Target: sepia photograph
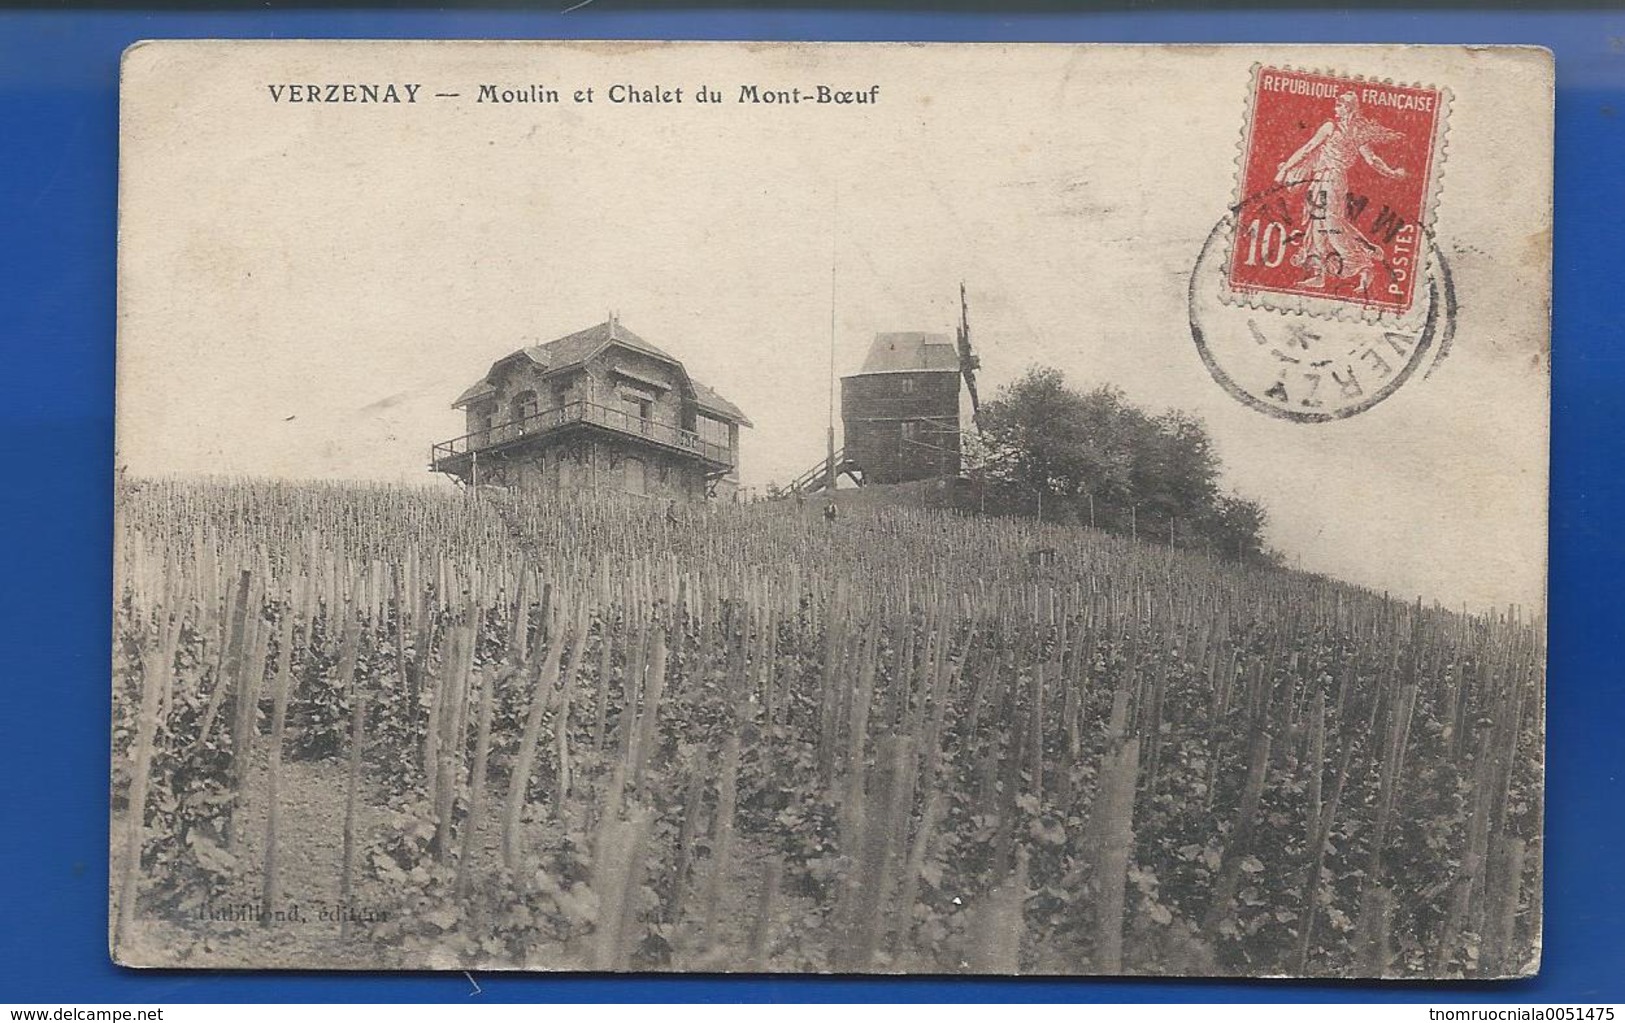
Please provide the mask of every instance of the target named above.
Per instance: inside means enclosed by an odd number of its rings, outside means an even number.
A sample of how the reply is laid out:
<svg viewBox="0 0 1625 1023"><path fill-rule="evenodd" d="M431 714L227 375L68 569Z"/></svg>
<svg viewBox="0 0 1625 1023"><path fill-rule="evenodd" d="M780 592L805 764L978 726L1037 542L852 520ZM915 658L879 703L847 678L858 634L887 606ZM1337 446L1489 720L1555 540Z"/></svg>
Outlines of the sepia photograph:
<svg viewBox="0 0 1625 1023"><path fill-rule="evenodd" d="M1498 979L1536 974L1542 947L1553 112L1551 53L1524 47L800 43L147 41L125 51L121 79L108 942L115 963L158 968Z"/></svg>

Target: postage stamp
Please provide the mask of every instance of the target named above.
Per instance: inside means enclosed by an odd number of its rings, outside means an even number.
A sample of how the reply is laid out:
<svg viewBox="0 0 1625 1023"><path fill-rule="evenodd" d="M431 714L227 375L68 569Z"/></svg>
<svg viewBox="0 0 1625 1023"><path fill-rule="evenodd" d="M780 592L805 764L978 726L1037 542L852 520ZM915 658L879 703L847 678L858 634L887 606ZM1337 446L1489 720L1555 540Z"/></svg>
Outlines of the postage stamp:
<svg viewBox="0 0 1625 1023"><path fill-rule="evenodd" d="M1394 395L1410 379L1429 376L1449 352L1455 332L1457 299L1447 260L1426 235L1419 261L1428 269L1415 290L1414 308L1406 314L1385 313L1380 323L1353 316L1315 316L1220 301L1214 282L1228 272L1221 240L1234 230L1234 218L1225 218L1211 232L1192 274L1188 297L1191 332L1208 373L1237 401L1266 415L1298 423L1321 423L1347 418L1366 411Z"/></svg>
<svg viewBox="0 0 1625 1023"><path fill-rule="evenodd" d="M1325 315L1408 313L1416 300L1418 279L1423 273L1450 96L1443 88L1396 84L1359 77L1256 65L1253 76L1239 168L1235 223L1225 282L1227 296L1248 305Z"/></svg>

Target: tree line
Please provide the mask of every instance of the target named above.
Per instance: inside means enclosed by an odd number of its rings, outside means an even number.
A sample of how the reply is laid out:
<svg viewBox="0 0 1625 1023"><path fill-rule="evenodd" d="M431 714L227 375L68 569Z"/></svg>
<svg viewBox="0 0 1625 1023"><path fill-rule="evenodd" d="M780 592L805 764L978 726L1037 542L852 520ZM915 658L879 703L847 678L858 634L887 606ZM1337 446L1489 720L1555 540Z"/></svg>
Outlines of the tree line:
<svg viewBox="0 0 1625 1023"><path fill-rule="evenodd" d="M1035 366L983 407L981 437L967 437L964 457L967 470L982 481L985 506L989 512L1035 514L1047 520L1074 522L1141 539L1211 552L1235 560L1274 564L1280 557L1265 545L1266 509L1258 502L1221 489L1221 465L1204 423L1190 412L1173 409L1154 414L1130 402L1122 390L1108 384L1084 392L1070 387L1059 369Z"/></svg>

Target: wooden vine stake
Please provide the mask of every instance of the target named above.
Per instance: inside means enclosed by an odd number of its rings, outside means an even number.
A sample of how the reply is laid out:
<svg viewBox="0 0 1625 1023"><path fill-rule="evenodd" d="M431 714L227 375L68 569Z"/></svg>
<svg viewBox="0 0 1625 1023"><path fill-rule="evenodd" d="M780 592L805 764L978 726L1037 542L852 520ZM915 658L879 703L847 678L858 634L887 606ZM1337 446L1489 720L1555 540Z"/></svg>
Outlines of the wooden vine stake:
<svg viewBox="0 0 1625 1023"><path fill-rule="evenodd" d="M520 819L535 761L543 721L550 696L558 681L564 636L555 628L549 630L547 650L538 675L533 681L528 712L505 801L502 830L504 865L511 869L517 864L521 845Z"/></svg>
<svg viewBox="0 0 1625 1023"><path fill-rule="evenodd" d="M1372 883L1362 893L1355 937L1358 977L1378 978L1386 976L1393 956L1391 938L1393 899L1391 890Z"/></svg>
<svg viewBox="0 0 1625 1023"><path fill-rule="evenodd" d="M1483 975L1491 978L1515 976L1521 964L1514 957L1514 941L1526 850L1523 838L1499 836L1495 844L1493 877L1498 881L1488 892L1481 970Z"/></svg>
<svg viewBox="0 0 1625 1023"><path fill-rule="evenodd" d="M648 810L636 810L623 820L618 813L606 814L600 822L593 850L592 884L599 897L598 922L591 951L591 968L600 971L620 971L628 968L638 943L636 932L637 892L642 880L644 857L652 816Z"/></svg>
<svg viewBox="0 0 1625 1023"><path fill-rule="evenodd" d="M257 730L257 714L260 686L263 681L267 643L266 624L260 616L265 586L256 578L249 597L246 639L244 645L245 660L240 664L236 682L235 706L232 717L231 762L231 808L227 816L225 835L227 851L236 856L241 848L246 797Z"/></svg>
<svg viewBox="0 0 1625 1023"><path fill-rule="evenodd" d="M901 891L897 904L899 923L894 939L893 958L899 958L912 940L914 906L917 900L918 884L926 867L936 826L943 811L944 795L940 789L930 789L907 859Z"/></svg>
<svg viewBox="0 0 1625 1023"><path fill-rule="evenodd" d="M1261 727L1256 727L1252 733L1251 754L1240 804L1229 842L1226 846L1213 896L1204 918L1203 927L1213 941L1219 936L1219 927L1231 914L1244 865L1251 853L1253 829L1261 800L1271 751L1272 735Z"/></svg>
<svg viewBox="0 0 1625 1023"><path fill-rule="evenodd" d="M1016 851L1013 868L1005 876L1003 882L985 897L977 915L977 925L972 936L967 959L974 973L1012 975L1021 973L1021 949L1025 926L1025 906L1027 895L1029 853L1023 845Z"/></svg>
<svg viewBox="0 0 1625 1023"><path fill-rule="evenodd" d="M262 877L261 926L270 927L274 919L274 909L280 900L280 876L278 864L278 849L281 806L280 781L288 699L291 686L291 667L295 617L304 618L303 586L298 586L280 621L269 744L266 789L266 817Z"/></svg>
<svg viewBox="0 0 1625 1023"><path fill-rule="evenodd" d="M356 815L358 802L363 748L365 743L368 694L356 686L352 691L353 706L347 775L345 813L343 827L342 859L340 893L340 908L341 912L340 939L346 941L350 937L356 846Z"/></svg>
<svg viewBox="0 0 1625 1023"><path fill-rule="evenodd" d="M433 849L437 862L448 863L452 855L452 824L458 789L458 774L464 751L458 740L459 722L464 701L469 653L467 648L472 641L469 630L457 626L448 637L445 662L442 666L442 677L438 686L440 693L437 720L432 724L438 733L433 806L435 818Z"/></svg>
<svg viewBox="0 0 1625 1023"><path fill-rule="evenodd" d="M1125 905L1127 872L1133 850L1133 816L1139 769L1140 738L1127 739L1115 754L1108 754L1100 778L1101 789L1096 799L1104 804L1100 809L1101 819L1097 833L1099 844L1096 877L1098 887L1095 967L1098 972L1112 974L1121 973L1123 960L1123 921Z"/></svg>
<svg viewBox="0 0 1625 1023"><path fill-rule="evenodd" d="M848 932L844 944L845 968L861 971L873 968L875 955L881 949L887 923L896 849L893 822L906 815L903 803L905 765L912 753L909 739L889 734L878 741L873 782L854 821L855 840L852 853L855 863L848 895Z"/></svg>
<svg viewBox="0 0 1625 1023"><path fill-rule="evenodd" d="M461 842L457 861L456 888L460 896L467 897L471 882L470 871L476 833L483 821L488 789L488 762L491 740L491 730L495 690L500 680L509 677L509 673L489 672L481 681L481 694L476 729L475 757L470 780L470 793L467 815L462 825Z"/></svg>
<svg viewBox="0 0 1625 1023"><path fill-rule="evenodd" d="M755 972L765 972L772 949L773 923L784 866L782 857L774 856L768 858L763 870L755 920L748 939L746 962L747 968Z"/></svg>
<svg viewBox="0 0 1625 1023"><path fill-rule="evenodd" d="M702 768L706 757L697 753L690 757L687 767L688 779L682 822L679 829L677 858L669 888L667 918L674 926L682 923L693 863L702 803L706 788L706 776Z"/></svg>
<svg viewBox="0 0 1625 1023"><path fill-rule="evenodd" d="M562 678L557 708L554 718L554 750L557 769L553 808L555 818L563 818L573 780L572 753L569 741L569 726L576 682L584 657L589 627L588 609L584 600L578 598L574 613L570 657Z"/></svg>
<svg viewBox="0 0 1625 1023"><path fill-rule="evenodd" d="M666 682L667 654L667 642L664 628L656 625L650 637L647 661L647 683L641 709L636 719L636 732L631 751L631 781L635 788L642 792L645 770L657 742L658 719Z"/></svg>
<svg viewBox="0 0 1625 1023"><path fill-rule="evenodd" d="M718 805L712 830L713 864L707 885L703 939L706 948L717 945L717 934L722 916L722 907L732 868L738 788L737 783L740 749L738 735L730 733L725 741L718 785Z"/></svg>
<svg viewBox="0 0 1625 1023"><path fill-rule="evenodd" d="M124 862L117 921L113 941L115 956L129 938L139 895L140 870L146 824L145 818L159 700L167 676L172 670L181 627L180 616L176 614L167 619L157 651L150 664L145 655L151 647L143 647L141 700L134 751L134 761L126 812Z"/></svg>
<svg viewBox="0 0 1625 1023"><path fill-rule="evenodd" d="M250 572L244 568L228 586L229 613L223 621L224 640L220 647L215 674L215 683L198 730L196 748L201 749L207 741L214 720L228 691L235 689L240 668L245 625L249 610Z"/></svg>

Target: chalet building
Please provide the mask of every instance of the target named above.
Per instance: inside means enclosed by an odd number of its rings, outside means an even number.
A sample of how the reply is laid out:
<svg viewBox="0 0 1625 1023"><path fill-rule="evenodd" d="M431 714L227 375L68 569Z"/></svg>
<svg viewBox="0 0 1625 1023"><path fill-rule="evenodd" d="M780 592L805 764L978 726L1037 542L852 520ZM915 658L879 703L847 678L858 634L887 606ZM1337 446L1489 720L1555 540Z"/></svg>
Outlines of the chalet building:
<svg viewBox="0 0 1625 1023"><path fill-rule="evenodd" d="M842 377L843 463L860 470L863 483L893 483L958 474L961 464L959 403L961 364L953 338L942 334L905 332L877 334L859 373Z"/></svg>
<svg viewBox="0 0 1625 1023"><path fill-rule="evenodd" d="M608 321L547 343L523 348L495 361L486 375L458 396L452 407L466 411L466 434L433 446L430 468L466 483L525 489L596 490L692 501L737 487L739 427L752 425L739 408L690 376L679 360L625 328L612 316Z"/></svg>

